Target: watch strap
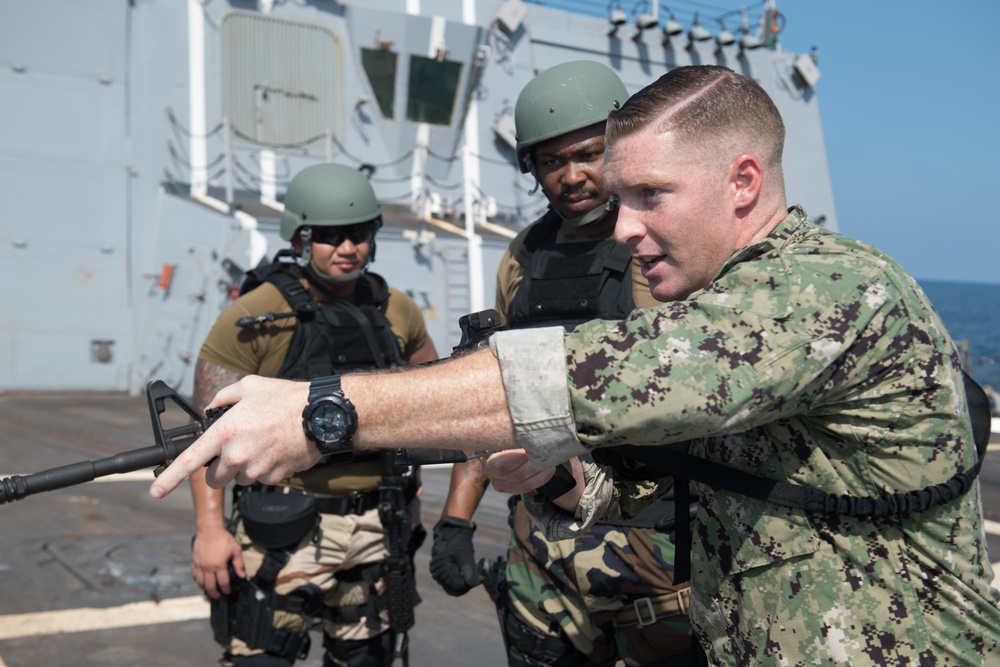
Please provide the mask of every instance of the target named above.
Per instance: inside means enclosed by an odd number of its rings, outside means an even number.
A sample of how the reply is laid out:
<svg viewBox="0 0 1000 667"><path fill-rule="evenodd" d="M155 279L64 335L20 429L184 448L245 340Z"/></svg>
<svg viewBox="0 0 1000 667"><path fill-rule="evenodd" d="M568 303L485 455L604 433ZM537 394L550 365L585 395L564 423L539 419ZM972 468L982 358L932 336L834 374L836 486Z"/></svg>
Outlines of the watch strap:
<svg viewBox="0 0 1000 667"><path fill-rule="evenodd" d="M330 376L320 377L312 379L310 383L309 398L310 401L317 397L334 393L341 393L341 376L336 374Z"/></svg>

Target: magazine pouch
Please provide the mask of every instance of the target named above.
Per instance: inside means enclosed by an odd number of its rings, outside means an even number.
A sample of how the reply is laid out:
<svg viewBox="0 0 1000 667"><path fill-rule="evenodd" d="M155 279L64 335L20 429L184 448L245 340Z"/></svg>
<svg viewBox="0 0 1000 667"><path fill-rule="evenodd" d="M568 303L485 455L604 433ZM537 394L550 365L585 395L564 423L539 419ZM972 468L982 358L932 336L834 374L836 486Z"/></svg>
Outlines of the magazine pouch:
<svg viewBox="0 0 1000 667"><path fill-rule="evenodd" d="M255 543L268 550L283 550L292 549L318 525L319 515L315 497L293 489L277 487L260 487L241 493L237 503L237 510L242 519L247 536Z"/></svg>

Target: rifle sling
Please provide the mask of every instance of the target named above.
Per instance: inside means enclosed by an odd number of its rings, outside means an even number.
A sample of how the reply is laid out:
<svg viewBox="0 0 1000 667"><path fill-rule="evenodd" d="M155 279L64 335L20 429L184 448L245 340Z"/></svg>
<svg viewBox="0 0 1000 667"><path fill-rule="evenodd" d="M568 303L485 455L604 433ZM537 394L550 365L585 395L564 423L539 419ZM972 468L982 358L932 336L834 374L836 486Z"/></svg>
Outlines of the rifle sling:
<svg viewBox="0 0 1000 667"><path fill-rule="evenodd" d="M898 517L952 501L970 489L979 473L991 432L991 416L988 399L982 388L962 370L974 439L980 459L969 470L958 473L945 482L902 493L885 493L875 496L838 495L819 489L766 478L667 447L645 447L626 445L613 447L615 454L625 459L633 459L646 464L652 473L660 476L673 475L676 480L690 479L704 484L781 505L821 514L871 518ZM684 522L677 522L680 530Z"/></svg>
<svg viewBox="0 0 1000 667"><path fill-rule="evenodd" d="M813 513L846 515L856 517L872 517L900 516L954 500L969 489L979 472L982 463L978 463L969 470L955 475L947 482L908 492L862 497L829 493L820 489L769 479L679 451L665 448L658 448L656 466L661 473L674 475L675 480L687 479L780 505L802 509ZM642 447L623 446L619 453L629 458L630 450L647 449ZM682 530L686 522L677 522L677 528Z"/></svg>

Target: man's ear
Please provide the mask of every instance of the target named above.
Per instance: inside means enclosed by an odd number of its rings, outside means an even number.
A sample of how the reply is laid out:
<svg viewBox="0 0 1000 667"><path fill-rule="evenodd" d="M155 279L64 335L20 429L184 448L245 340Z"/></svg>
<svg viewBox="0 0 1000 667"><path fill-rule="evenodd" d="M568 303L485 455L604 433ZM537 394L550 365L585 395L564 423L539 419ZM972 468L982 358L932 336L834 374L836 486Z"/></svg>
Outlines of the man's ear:
<svg viewBox="0 0 1000 667"><path fill-rule="evenodd" d="M739 156L731 163L730 179L734 187L734 205L736 209L745 209L753 205L759 198L764 182L764 171L760 160L752 154L744 154Z"/></svg>
<svg viewBox="0 0 1000 667"><path fill-rule="evenodd" d="M291 247L294 253L301 256L303 249L303 244L300 236L297 231L291 241Z"/></svg>

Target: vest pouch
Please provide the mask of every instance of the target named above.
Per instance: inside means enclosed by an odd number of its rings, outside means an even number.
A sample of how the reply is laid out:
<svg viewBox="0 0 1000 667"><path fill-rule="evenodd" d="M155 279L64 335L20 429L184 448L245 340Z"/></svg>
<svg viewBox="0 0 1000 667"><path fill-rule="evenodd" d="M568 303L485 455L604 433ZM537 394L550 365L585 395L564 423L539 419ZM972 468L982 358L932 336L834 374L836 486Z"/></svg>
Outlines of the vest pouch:
<svg viewBox="0 0 1000 667"><path fill-rule="evenodd" d="M242 519L247 536L255 543L267 549L285 550L293 548L316 527L319 521L319 514L314 497L295 490L277 489L273 490L249 490L241 494L237 502L237 509Z"/></svg>
<svg viewBox="0 0 1000 667"><path fill-rule="evenodd" d="M559 325L570 330L583 322L595 319L621 319L634 309L631 273L631 253L628 247L617 243L612 239L556 243L559 216L546 214L540 221L529 227L518 249L514 251L516 260L524 270L523 278L508 307L509 325L516 328Z"/></svg>

